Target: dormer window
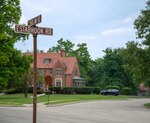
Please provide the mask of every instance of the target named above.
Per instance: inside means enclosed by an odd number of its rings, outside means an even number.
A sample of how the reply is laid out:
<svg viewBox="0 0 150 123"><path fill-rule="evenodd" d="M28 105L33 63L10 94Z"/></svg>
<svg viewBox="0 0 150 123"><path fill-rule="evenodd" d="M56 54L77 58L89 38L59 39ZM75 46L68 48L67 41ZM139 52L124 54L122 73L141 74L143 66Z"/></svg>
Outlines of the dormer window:
<svg viewBox="0 0 150 123"><path fill-rule="evenodd" d="M43 62L45 63L43 64L49 64L51 61L51 59L47 58L45 58Z"/></svg>

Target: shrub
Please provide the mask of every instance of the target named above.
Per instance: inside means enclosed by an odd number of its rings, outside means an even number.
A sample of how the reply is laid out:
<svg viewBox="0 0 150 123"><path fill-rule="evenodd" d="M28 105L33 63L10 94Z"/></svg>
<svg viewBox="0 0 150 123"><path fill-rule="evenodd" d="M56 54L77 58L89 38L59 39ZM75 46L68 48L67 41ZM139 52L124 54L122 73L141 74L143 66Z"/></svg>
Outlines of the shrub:
<svg viewBox="0 0 150 123"><path fill-rule="evenodd" d="M28 87L27 89L21 88L13 89L5 90L5 93L10 94L23 93L27 93L25 92L29 93L33 93L33 87ZM37 94L41 94L41 89L39 88L37 88Z"/></svg>
<svg viewBox="0 0 150 123"><path fill-rule="evenodd" d="M7 94L10 94L23 93L23 89L22 88L18 88L16 89L11 89L5 90L6 95Z"/></svg>
<svg viewBox="0 0 150 123"><path fill-rule="evenodd" d="M1 85L0 87L0 93L4 92L3 91L3 89Z"/></svg>
<svg viewBox="0 0 150 123"><path fill-rule="evenodd" d="M122 88L122 94L125 95L131 95L132 93L132 89L129 87L126 87Z"/></svg>
<svg viewBox="0 0 150 123"><path fill-rule="evenodd" d="M52 92L53 91L58 94L60 93L61 87L49 87L49 90Z"/></svg>
<svg viewBox="0 0 150 123"><path fill-rule="evenodd" d="M74 90L75 93L80 94L92 94L94 89L93 87L75 87Z"/></svg>
<svg viewBox="0 0 150 123"><path fill-rule="evenodd" d="M65 94L73 94L74 92L74 88L72 87L65 87L62 89L62 93Z"/></svg>
<svg viewBox="0 0 150 123"><path fill-rule="evenodd" d="M101 90L101 88L99 87L94 87L93 92L93 94L99 94Z"/></svg>
<svg viewBox="0 0 150 123"><path fill-rule="evenodd" d="M28 87L27 90L28 93L33 93L33 87Z"/></svg>

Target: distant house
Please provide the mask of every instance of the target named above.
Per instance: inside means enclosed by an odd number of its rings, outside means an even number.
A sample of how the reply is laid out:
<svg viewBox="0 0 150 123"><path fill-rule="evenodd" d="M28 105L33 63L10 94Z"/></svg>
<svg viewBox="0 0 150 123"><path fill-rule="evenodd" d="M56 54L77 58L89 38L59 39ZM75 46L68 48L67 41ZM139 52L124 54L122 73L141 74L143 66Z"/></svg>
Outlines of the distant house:
<svg viewBox="0 0 150 123"><path fill-rule="evenodd" d="M145 86L144 82L143 84L142 82L139 87L139 95L150 95L150 87Z"/></svg>
<svg viewBox="0 0 150 123"><path fill-rule="evenodd" d="M62 50L58 53L53 52L45 53L41 52L37 53L37 65L38 71L40 74L49 75L52 77L52 86L69 87L81 87L85 86L85 81L81 78L80 77L80 73L78 63L76 57L66 57L66 54L64 50ZM32 55L32 53L23 53L26 55ZM32 69L33 67L33 62L31 65Z"/></svg>

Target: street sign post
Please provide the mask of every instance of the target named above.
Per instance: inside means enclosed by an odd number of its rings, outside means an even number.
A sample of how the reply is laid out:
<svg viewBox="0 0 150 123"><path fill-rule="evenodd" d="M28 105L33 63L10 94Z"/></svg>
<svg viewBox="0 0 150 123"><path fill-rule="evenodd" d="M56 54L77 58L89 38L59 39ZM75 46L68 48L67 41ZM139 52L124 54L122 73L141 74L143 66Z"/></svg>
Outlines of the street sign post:
<svg viewBox="0 0 150 123"><path fill-rule="evenodd" d="M52 28L38 27L37 28L36 24L41 23L42 17L41 15L38 16L28 21L28 25L22 24L24 25L18 25L20 24L15 25L15 32L17 33L28 34L32 34L33 36L33 44L34 54L33 52L34 58L34 78L33 93L33 123L36 123L36 116L37 112L36 114L37 110L36 112L37 106L37 35L53 35L53 30Z"/></svg>
<svg viewBox="0 0 150 123"><path fill-rule="evenodd" d="M27 25L21 25L17 24L16 26L15 24L15 32L17 33L30 34L30 33L33 34L37 33L35 34L48 35L53 35L53 29L52 28L38 27L33 27L30 25L25 26Z"/></svg>
<svg viewBox="0 0 150 123"><path fill-rule="evenodd" d="M28 25L34 26L35 25L39 23L41 23L42 17L41 15L38 16L28 21Z"/></svg>

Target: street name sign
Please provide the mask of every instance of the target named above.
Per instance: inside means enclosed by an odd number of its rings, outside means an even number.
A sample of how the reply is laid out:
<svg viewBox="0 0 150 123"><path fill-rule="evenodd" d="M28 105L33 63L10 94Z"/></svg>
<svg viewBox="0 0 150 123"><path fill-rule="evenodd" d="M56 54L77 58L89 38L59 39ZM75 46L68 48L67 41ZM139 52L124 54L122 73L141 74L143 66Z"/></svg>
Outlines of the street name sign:
<svg viewBox="0 0 150 123"><path fill-rule="evenodd" d="M41 23L42 16L40 15L28 21L28 25L34 26L35 25L39 23Z"/></svg>
<svg viewBox="0 0 150 123"><path fill-rule="evenodd" d="M25 26L27 25L21 25L17 24L16 26L15 24L15 32L17 33L30 34L31 33L32 34L36 34L49 35L53 35L53 29L52 28L38 27L33 27L30 25Z"/></svg>

